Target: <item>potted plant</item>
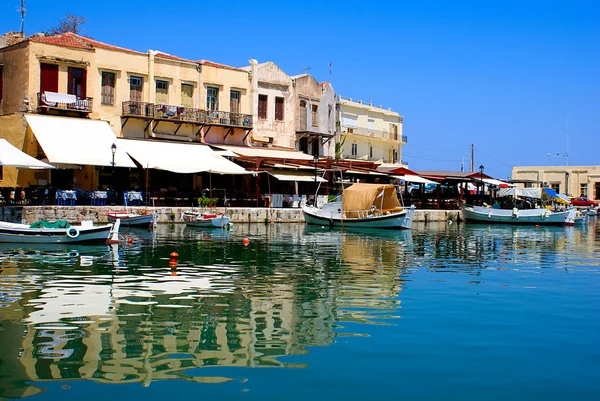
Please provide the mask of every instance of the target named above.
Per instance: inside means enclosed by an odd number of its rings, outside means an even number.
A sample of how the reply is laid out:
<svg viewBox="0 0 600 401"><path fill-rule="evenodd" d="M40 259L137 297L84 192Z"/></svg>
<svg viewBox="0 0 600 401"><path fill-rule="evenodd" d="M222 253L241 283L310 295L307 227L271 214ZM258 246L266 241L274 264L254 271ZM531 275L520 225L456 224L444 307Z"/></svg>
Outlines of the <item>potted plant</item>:
<svg viewBox="0 0 600 401"><path fill-rule="evenodd" d="M216 207L218 203L219 199L220 198L216 197L211 199L211 207Z"/></svg>

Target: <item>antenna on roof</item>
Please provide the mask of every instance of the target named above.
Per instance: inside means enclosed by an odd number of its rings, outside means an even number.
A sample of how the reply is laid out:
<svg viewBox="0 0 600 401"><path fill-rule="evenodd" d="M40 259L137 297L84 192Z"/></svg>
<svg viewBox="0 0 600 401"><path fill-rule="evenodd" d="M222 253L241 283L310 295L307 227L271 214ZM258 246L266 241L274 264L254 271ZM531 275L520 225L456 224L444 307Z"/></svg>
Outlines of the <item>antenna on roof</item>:
<svg viewBox="0 0 600 401"><path fill-rule="evenodd" d="M25 0L21 0L21 6L19 9L19 10L21 13L21 34L24 38L24 28L25 10Z"/></svg>
<svg viewBox="0 0 600 401"><path fill-rule="evenodd" d="M309 72L311 68L309 67L306 68L301 71L304 71L304 74L309 74Z"/></svg>
<svg viewBox="0 0 600 401"><path fill-rule="evenodd" d="M331 68L333 63L331 62L328 64L329 68L329 82L331 83L332 68Z"/></svg>

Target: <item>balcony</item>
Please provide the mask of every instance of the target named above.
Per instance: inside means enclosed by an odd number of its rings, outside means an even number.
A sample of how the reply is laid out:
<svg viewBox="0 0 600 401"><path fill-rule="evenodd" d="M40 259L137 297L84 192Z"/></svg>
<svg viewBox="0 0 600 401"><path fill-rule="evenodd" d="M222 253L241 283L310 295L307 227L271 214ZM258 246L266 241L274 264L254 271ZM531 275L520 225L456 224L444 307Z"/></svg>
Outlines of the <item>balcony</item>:
<svg viewBox="0 0 600 401"><path fill-rule="evenodd" d="M359 127L342 127L342 134L354 135L383 140L390 141L394 141L398 142L407 143L407 135L399 135L396 133L385 131L377 130L373 130L365 128Z"/></svg>
<svg viewBox="0 0 600 401"><path fill-rule="evenodd" d="M91 113L93 109L93 98L89 97L84 98L80 98L74 95L54 92L50 92L46 91L37 93L37 108L38 112L47 112L51 110L62 112L66 112Z"/></svg>
<svg viewBox="0 0 600 401"><path fill-rule="evenodd" d="M251 129L253 125L252 115L217 111L210 111L186 107L142 102L135 102L127 101L122 103L122 116L125 117L141 118L151 120L167 121L181 124L186 123L201 125L220 126L236 128Z"/></svg>

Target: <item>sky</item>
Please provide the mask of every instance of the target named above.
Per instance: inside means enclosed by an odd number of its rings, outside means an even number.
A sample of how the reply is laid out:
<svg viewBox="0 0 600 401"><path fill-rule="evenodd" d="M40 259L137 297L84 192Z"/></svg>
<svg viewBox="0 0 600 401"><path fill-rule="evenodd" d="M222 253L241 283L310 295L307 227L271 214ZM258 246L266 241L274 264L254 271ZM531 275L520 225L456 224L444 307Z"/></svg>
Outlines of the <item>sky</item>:
<svg viewBox="0 0 600 401"><path fill-rule="evenodd" d="M308 70L319 82L330 80L337 94L390 108L404 116L404 134L409 138L401 156L411 169L460 171L462 162L468 172L473 145L475 171L483 164L485 174L501 179L510 177L512 166L547 165L600 165L600 124L600 1L507 0L389 1L251 1L222 0L178 2L147 0L85 2L26 0L25 34L29 35L55 27L67 13L86 17L83 34L103 42L140 51L151 49L195 60L206 59L237 67L246 66L252 57L260 62L273 61L291 76ZM20 0L0 0L0 33L20 29Z"/></svg>

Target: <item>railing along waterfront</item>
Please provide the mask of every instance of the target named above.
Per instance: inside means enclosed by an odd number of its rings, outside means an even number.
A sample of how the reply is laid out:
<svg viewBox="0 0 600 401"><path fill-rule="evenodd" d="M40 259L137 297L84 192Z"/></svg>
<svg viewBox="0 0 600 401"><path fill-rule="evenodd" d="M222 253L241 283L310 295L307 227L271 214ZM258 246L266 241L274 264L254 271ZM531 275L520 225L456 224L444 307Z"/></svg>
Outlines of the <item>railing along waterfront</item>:
<svg viewBox="0 0 600 401"><path fill-rule="evenodd" d="M250 128L253 126L253 122L252 115L246 114L198 109L182 106L178 106L141 102L135 102L127 101L122 103L122 116L140 117L178 122L186 122L202 124L232 126Z"/></svg>

